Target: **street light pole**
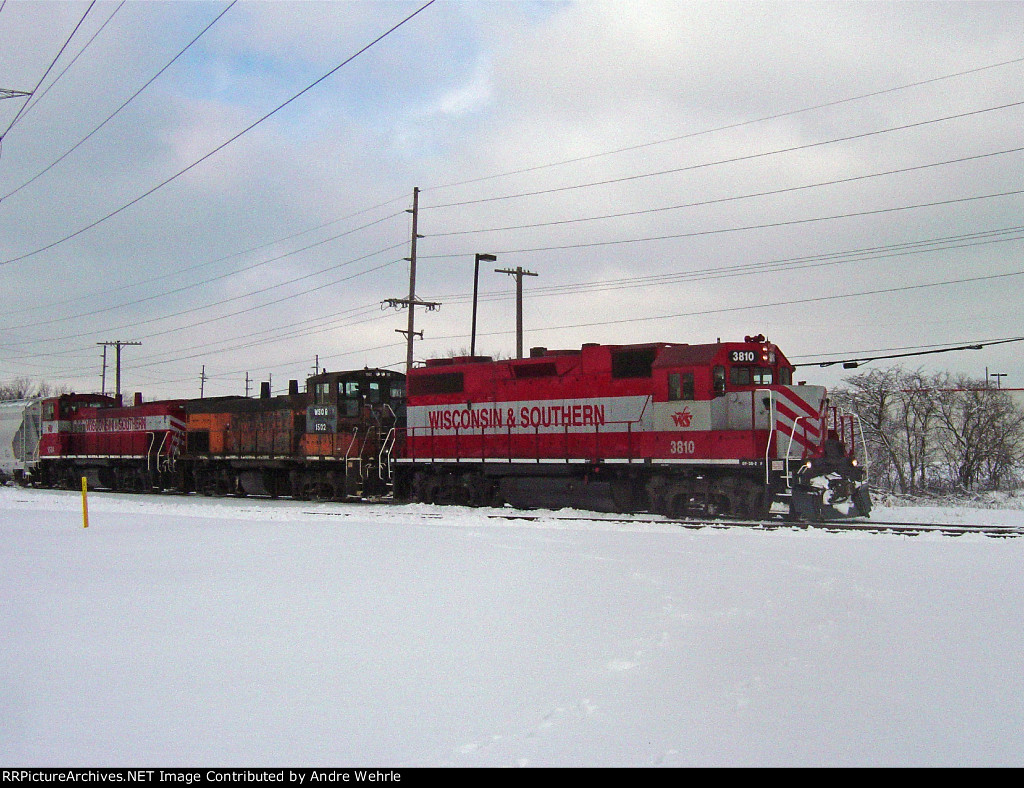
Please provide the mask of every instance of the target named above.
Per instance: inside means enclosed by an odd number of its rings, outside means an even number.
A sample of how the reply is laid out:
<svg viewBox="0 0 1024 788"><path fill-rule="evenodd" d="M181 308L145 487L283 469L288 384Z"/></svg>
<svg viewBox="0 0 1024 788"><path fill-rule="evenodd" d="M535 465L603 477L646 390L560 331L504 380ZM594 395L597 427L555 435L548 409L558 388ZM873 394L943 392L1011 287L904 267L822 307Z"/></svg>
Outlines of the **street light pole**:
<svg viewBox="0 0 1024 788"><path fill-rule="evenodd" d="M496 255L485 253L478 253L475 255L474 278L472 316L471 342L470 355L475 356L475 346L477 322L477 313L478 291L479 268L481 261L488 262L496 262Z"/></svg>

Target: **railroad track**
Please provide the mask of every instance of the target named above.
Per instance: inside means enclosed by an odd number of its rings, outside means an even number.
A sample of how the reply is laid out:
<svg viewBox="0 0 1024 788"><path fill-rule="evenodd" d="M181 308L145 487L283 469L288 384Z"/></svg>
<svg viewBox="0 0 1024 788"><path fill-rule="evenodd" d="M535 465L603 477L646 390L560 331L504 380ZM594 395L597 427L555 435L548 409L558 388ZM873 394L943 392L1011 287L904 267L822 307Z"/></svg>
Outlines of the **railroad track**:
<svg viewBox="0 0 1024 788"><path fill-rule="evenodd" d="M913 523L872 520L836 520L821 522L798 521L782 518L753 521L718 519L688 519L620 518L589 518L585 517L518 514L487 514L488 519L539 521L587 521L631 524L669 524L695 530L706 528L744 528L756 530L824 530L832 532L856 532L916 535L927 533L938 533L948 536L960 536L966 534L980 534L996 538L1012 538L1024 536L1024 527L955 523Z"/></svg>
<svg viewBox="0 0 1024 788"><path fill-rule="evenodd" d="M718 529L741 528L756 530L823 530L831 532L857 532L881 534L914 535L933 533L954 537L966 534L980 534L995 538L1014 538L1024 536L1024 527L963 523L916 523L867 519L834 520L821 522L798 521L781 516L758 521L711 518L703 519L694 518L676 519L645 517L568 516L549 514L531 514L527 512L483 514L486 519L512 521L543 522L594 522L598 523L675 525L684 529L699 530L705 528ZM432 513L419 513L419 517L428 520L444 519L444 512ZM307 514L320 515L353 516L347 512L328 512L308 511Z"/></svg>

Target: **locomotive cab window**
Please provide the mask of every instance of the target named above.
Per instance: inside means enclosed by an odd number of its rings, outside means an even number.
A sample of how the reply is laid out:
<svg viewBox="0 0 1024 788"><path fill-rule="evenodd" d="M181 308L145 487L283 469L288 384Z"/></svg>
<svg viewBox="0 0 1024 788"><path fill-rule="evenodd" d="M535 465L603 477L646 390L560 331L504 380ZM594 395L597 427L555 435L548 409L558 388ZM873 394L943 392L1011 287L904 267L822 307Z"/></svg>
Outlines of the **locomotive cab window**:
<svg viewBox="0 0 1024 788"><path fill-rule="evenodd" d="M771 368L765 367L732 367L730 370L729 380L730 384L735 386L768 385L774 382Z"/></svg>
<svg viewBox="0 0 1024 788"><path fill-rule="evenodd" d="M713 390L715 396L721 396L725 394L726 388L726 376L725 367L721 365L716 365L713 369L712 375L713 379Z"/></svg>
<svg viewBox="0 0 1024 788"><path fill-rule="evenodd" d="M613 379L640 378L651 378L653 364L657 351L653 348L643 348L617 351L612 353L611 362L611 374Z"/></svg>
<svg viewBox="0 0 1024 788"><path fill-rule="evenodd" d="M668 376L668 401L694 400L695 396L694 373L670 373Z"/></svg>
<svg viewBox="0 0 1024 788"><path fill-rule="evenodd" d="M359 415L361 402L360 393L360 385L358 381L349 381L339 384L343 396L339 404L339 411L343 416L350 417L356 417Z"/></svg>
<svg viewBox="0 0 1024 788"><path fill-rule="evenodd" d="M318 383L315 385L314 398L316 404L332 404L333 400L331 394L332 384L328 382L329 383Z"/></svg>
<svg viewBox="0 0 1024 788"><path fill-rule="evenodd" d="M763 367L757 367L752 370L753 382L754 385L769 385L773 383L773 372L771 368Z"/></svg>
<svg viewBox="0 0 1024 788"><path fill-rule="evenodd" d="M410 395L448 394L455 394L462 393L464 388L463 373L457 372L453 373L438 373L413 377L409 379L408 383Z"/></svg>

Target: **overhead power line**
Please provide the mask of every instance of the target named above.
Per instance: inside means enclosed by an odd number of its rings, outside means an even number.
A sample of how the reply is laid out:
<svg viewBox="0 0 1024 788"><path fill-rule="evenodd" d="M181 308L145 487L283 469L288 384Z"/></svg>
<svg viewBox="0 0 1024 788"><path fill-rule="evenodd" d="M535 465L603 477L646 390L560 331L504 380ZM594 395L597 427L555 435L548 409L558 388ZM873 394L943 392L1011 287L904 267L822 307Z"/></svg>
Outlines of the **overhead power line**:
<svg viewBox="0 0 1024 788"><path fill-rule="evenodd" d="M620 280L585 282L568 285L534 288L530 297L557 296L580 292L616 290L631 287L649 287L654 284L664 285L679 281L749 275L760 273L839 264L960 248L981 244L1022 240L1023 226L940 238L936 238L779 260ZM177 348L151 357L149 362L136 366L151 366L247 349L330 329L350 327L382 319L377 303L370 303L339 314L337 319L325 324L321 316L251 334L221 339L201 345L191 345L189 354L182 356ZM504 291L484 294L484 301L510 299L510 293ZM459 302L469 300L472 295L461 293L442 296L446 301ZM262 334L272 334L273 338L255 339ZM1011 238L1001 237L1009 234L1018 234Z"/></svg>
<svg viewBox="0 0 1024 788"><path fill-rule="evenodd" d="M495 250L496 254L505 255L530 252L551 251L619 245L685 238L798 225L818 222L882 214L982 200L1024 194L1024 189L944 200L875 209L799 219L740 226L634 238L513 249ZM424 259L436 259L465 257L471 255L465 251L455 253L420 256Z"/></svg>
<svg viewBox="0 0 1024 788"><path fill-rule="evenodd" d="M16 188L0 197L0 202L7 199L20 191L49 171L77 149L94 135L123 110L158 78L189 49L218 21L227 13L237 0L232 0L217 16L151 78L126 100L112 113L84 137L49 165ZM114 16L113 12L107 22ZM115 12L121 8L120 4Z"/></svg>
<svg viewBox="0 0 1024 788"><path fill-rule="evenodd" d="M531 292L532 298L557 296L586 292L599 292L670 285L682 282L709 280L865 262L1000 243L1024 240L1024 225L964 234L816 254L671 272L646 276L635 276L611 280L579 281L568 284L534 288ZM457 303L468 301L470 296L465 293L440 295L446 302ZM497 290L482 294L483 301L504 299L506 294Z"/></svg>
<svg viewBox="0 0 1024 788"><path fill-rule="evenodd" d="M318 85L405 24L433 4L437 0L428 0L428 2L351 55L336 66L294 95L192 163L132 200L97 220L76 231L33 251L0 262L0 266L15 263L42 253L82 234L126 210L175 180L225 148Z"/></svg>
<svg viewBox="0 0 1024 788"><path fill-rule="evenodd" d="M604 319L589 322L557 325L537 326L532 331L562 330L600 326L620 325L716 314L751 311L757 309L784 307L841 300L851 298L883 295L962 284L1002 280L1024 276L1024 270L947 280L938 282L915 284L850 293L808 297L765 303L726 307L710 308L703 307L693 311L620 319ZM455 339L464 338L465 334L454 334L435 338L439 339ZM502 335L512 333L508 331L495 331L483 335Z"/></svg>
<svg viewBox="0 0 1024 788"><path fill-rule="evenodd" d="M921 127L927 125L965 118L1022 106L1024 101L1018 101L961 113L849 135L783 148L696 164L590 182L497 196L488 197L429 206L424 206L424 210L447 208L535 196L633 181L663 175L680 173L730 163L734 163L781 154L788 153L900 131Z"/></svg>
<svg viewBox="0 0 1024 788"><path fill-rule="evenodd" d="M873 173L776 189L653 208L643 209L593 216L509 226L452 231L444 231L430 234L431 238L537 228L617 218L622 218L716 204L760 197L770 196L804 190L848 183L955 164L1024 151L1023 147L1009 149Z"/></svg>
<svg viewBox="0 0 1024 788"><path fill-rule="evenodd" d="M34 96L26 105L23 117L27 115L46 95L60 80L81 56L91 45L99 35L123 6L127 0L121 0L121 1L93 34L85 44L63 69L47 86L42 92Z"/></svg>
<svg viewBox="0 0 1024 788"><path fill-rule="evenodd" d="M816 366L821 367L827 367L840 364L846 369L856 368L864 364L880 360L887 360L969 350L980 350L986 347L1024 341L1024 336L1002 339L970 343L925 350L918 350L900 353L889 353L866 356L817 362L809 362L792 365L796 367Z"/></svg>
<svg viewBox="0 0 1024 788"><path fill-rule="evenodd" d="M105 331L126 329L163 321L212 308L236 301L250 298L254 295L283 287L394 249L403 244L397 244L330 267L283 282L267 286L258 290L229 297L210 304L183 310L172 314L140 320L135 320L128 324L105 329ZM179 331L236 316L309 294L343 282L348 281L385 268L401 261L392 260L380 265L264 303L214 318L192 322L187 325L146 335L141 338L149 338ZM53 341L54 337L31 340L9 342L13 346L21 346ZM62 334L61 339L83 338L94 335L100 331L86 331L74 334Z"/></svg>
<svg viewBox="0 0 1024 788"><path fill-rule="evenodd" d="M866 93L796 109L666 138L553 162L440 185L432 187L434 191L482 182L590 160L638 150L691 138L730 130L826 108L922 86L1002 67L1024 63L1024 56L1004 61Z"/></svg>
<svg viewBox="0 0 1024 788"><path fill-rule="evenodd" d="M398 197L315 226L208 261L174 269L148 279L134 279L130 282L119 286L83 294L69 299L7 310L7 315L38 311L42 308L48 309L59 308L82 300L93 301L97 295L109 295L113 293L136 288L169 278L180 279L187 273L221 263L231 259L256 252L271 246L291 240L388 205L406 197ZM327 242L357 232L403 214L402 212L386 216L323 240ZM242 271L236 271L235 274L244 273L253 268L289 255L298 253L318 244L310 244L309 246L257 263ZM126 306L147 299L140 299L120 304ZM207 283L221 277L214 277L204 281Z"/></svg>
<svg viewBox="0 0 1024 788"><path fill-rule="evenodd" d="M72 321L137 305L204 286L232 276L251 273L254 269L323 245L402 214L395 214L354 229L260 261L242 269L228 272L140 298L76 314L65 314L59 317L46 320L37 319L27 323L2 327L0 330L12 330L64 322ZM366 255L340 263L333 264L326 267L287 281L239 294L232 297L189 309L186 313L198 311L232 301L247 298L262 292L304 280L328 271L347 266L371 256L395 249L402 244L397 244ZM150 322L166 318L152 318Z"/></svg>
<svg viewBox="0 0 1024 788"><path fill-rule="evenodd" d="M83 23L95 4L96 0L92 1L75 27L34 88L29 94L34 94L42 84L46 77L53 68ZM4 132L0 133L0 152L2 152L2 142L4 138L11 130L25 112L30 99L21 108L14 118L8 125Z"/></svg>

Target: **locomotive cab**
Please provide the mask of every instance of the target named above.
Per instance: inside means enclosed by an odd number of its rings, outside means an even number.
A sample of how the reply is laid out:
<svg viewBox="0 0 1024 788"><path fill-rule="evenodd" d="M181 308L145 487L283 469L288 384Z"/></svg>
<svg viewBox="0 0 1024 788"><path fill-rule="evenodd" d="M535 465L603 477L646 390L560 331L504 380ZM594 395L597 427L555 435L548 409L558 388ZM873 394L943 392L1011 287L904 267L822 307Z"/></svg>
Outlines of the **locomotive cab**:
<svg viewBox="0 0 1024 788"><path fill-rule="evenodd" d="M405 375L390 370L365 368L361 370L320 374L307 379L308 404L306 418L306 431L302 443L302 454L307 457L333 460L339 469L328 472L315 471L307 485L314 489L314 494L329 497L348 496L383 495L390 487L397 431L405 416Z"/></svg>
<svg viewBox="0 0 1024 788"><path fill-rule="evenodd" d="M39 443L39 456L44 457L58 457L75 453L79 450L80 436L75 443L76 435L81 435L72 429L72 420L89 415L95 417L97 410L119 406L117 398L98 394L83 395L71 393L43 400L41 404L41 435Z"/></svg>
<svg viewBox="0 0 1024 788"><path fill-rule="evenodd" d="M310 404L307 416L308 433L336 433L339 421L369 417L392 425L404 413L405 401L404 376L399 373L381 369L363 369L365 370L320 374L307 379L307 388Z"/></svg>
<svg viewBox="0 0 1024 788"><path fill-rule="evenodd" d="M812 519L865 515L871 510L865 474L855 458L856 431L854 417L829 406L824 387L793 383L794 367L774 344L761 335L745 337L744 342L667 346L654 366L662 377L660 389L665 405L653 404L654 409L664 408L659 422L667 432L667 453L682 462L691 457L719 461L739 457L741 467L763 467L762 481L771 499L789 503L791 515Z"/></svg>

